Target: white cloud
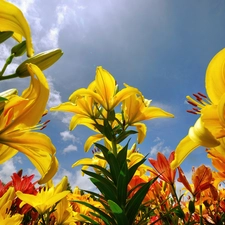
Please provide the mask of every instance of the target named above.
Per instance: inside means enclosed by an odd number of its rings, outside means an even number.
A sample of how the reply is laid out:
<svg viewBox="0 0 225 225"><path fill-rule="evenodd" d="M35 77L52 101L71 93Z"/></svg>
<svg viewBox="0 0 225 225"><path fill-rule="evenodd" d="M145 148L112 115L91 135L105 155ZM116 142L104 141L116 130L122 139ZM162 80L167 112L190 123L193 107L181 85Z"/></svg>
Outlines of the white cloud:
<svg viewBox="0 0 225 225"><path fill-rule="evenodd" d="M156 142L158 143L150 148L150 153L151 157L152 155L156 155L159 151L160 152L163 154L167 154L171 152L171 150L168 146L164 146L164 140L162 140L158 137L153 141Z"/></svg>
<svg viewBox="0 0 225 225"><path fill-rule="evenodd" d="M11 176L14 172L18 172L17 171L15 163L15 158L14 160L13 158L9 160L4 163L5 164L0 165L0 178L2 182L6 183L10 181L11 180Z"/></svg>
<svg viewBox="0 0 225 225"><path fill-rule="evenodd" d="M78 142L76 143L80 143L79 138L75 137L72 133L71 135L71 132L66 130L67 131L60 132L60 136L61 136L63 141L72 141L73 143Z"/></svg>
<svg viewBox="0 0 225 225"><path fill-rule="evenodd" d="M60 92L56 90L53 83L53 79L50 77L48 77L48 82L50 89L50 94L48 102L48 107L50 108L54 106L56 106L62 103L61 101L61 97Z"/></svg>
<svg viewBox="0 0 225 225"><path fill-rule="evenodd" d="M61 180L64 177L62 176L67 176L68 178L68 180L71 186L72 190L77 186L81 189L90 190L94 190L96 189L94 185L93 185L89 179L89 177L85 175L83 177L80 170L73 172L73 173L63 168L60 168L58 172L54 178L53 177L54 184L58 184Z"/></svg>
<svg viewBox="0 0 225 225"><path fill-rule="evenodd" d="M77 146L70 144L72 145L70 145L63 149L63 154L69 153L70 152L77 151Z"/></svg>

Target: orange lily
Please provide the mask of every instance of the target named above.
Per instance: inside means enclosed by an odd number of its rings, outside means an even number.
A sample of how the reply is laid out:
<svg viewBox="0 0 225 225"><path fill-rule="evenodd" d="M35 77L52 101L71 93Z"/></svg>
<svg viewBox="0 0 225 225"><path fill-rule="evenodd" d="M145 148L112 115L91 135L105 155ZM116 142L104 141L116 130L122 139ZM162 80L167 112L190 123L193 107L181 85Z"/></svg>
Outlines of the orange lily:
<svg viewBox="0 0 225 225"><path fill-rule="evenodd" d="M174 159L174 150L170 155L168 161L166 158L162 153L158 152L157 155L157 160L155 160L151 158L148 159L149 161L155 169L157 171L156 175L159 175L160 178L166 182L170 184L174 184L176 173L176 169L171 169L170 164Z"/></svg>

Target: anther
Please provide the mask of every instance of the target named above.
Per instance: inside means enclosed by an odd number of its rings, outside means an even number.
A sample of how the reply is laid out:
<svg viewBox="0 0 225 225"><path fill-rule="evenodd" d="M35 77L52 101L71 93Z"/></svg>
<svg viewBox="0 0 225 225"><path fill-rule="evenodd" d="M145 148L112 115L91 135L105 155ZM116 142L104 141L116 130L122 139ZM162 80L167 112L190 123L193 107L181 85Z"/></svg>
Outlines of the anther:
<svg viewBox="0 0 225 225"><path fill-rule="evenodd" d="M185 110L189 113L191 113L196 115L197 113L191 110Z"/></svg>
<svg viewBox="0 0 225 225"><path fill-rule="evenodd" d="M197 107L197 104L194 103L188 100L187 102L192 105L196 107Z"/></svg>
<svg viewBox="0 0 225 225"><path fill-rule="evenodd" d="M199 92L197 93L202 97L207 98L207 96Z"/></svg>

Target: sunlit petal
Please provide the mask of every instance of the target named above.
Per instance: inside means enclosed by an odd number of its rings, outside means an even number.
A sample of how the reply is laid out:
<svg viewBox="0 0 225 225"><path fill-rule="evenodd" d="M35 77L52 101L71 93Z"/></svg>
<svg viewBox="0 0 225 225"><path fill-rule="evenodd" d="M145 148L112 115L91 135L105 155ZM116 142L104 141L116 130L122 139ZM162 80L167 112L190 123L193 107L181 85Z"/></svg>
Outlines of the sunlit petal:
<svg viewBox="0 0 225 225"><path fill-rule="evenodd" d="M18 35L22 35L26 40L27 50L27 54L30 58L32 56L34 52L31 39L31 35L30 28L23 14L20 9L11 3L6 1L2 1L2 0L0 2L0 31L12 31L18 34L16 37L18 37Z"/></svg>
<svg viewBox="0 0 225 225"><path fill-rule="evenodd" d="M220 143L219 141L215 139L211 132L205 127L203 122L200 117L196 122L194 126L189 129L189 133L188 134L190 138L193 142L195 142L199 145L207 147L214 147L219 145Z"/></svg>
<svg viewBox="0 0 225 225"><path fill-rule="evenodd" d="M131 126L135 126L137 130L138 134L138 138L137 139L139 144L143 142L146 136L147 128L145 124L143 123L135 123Z"/></svg>
<svg viewBox="0 0 225 225"><path fill-rule="evenodd" d="M191 140L189 136L186 136L186 137L182 139L176 148L175 153L175 158L172 162L171 164L171 168L174 169L178 167L191 152L195 149L200 146L199 143L197 143Z"/></svg>
<svg viewBox="0 0 225 225"><path fill-rule="evenodd" d="M225 73L225 48L224 48L215 55L210 62L207 69L206 74L205 80L206 86L206 90L209 97L213 104L218 104L220 99L225 92L225 79L224 81Z"/></svg>
<svg viewBox="0 0 225 225"><path fill-rule="evenodd" d="M91 147L94 143L104 138L105 137L101 134L95 134L97 135L93 135L89 137L86 141L84 145L84 149L86 153Z"/></svg>

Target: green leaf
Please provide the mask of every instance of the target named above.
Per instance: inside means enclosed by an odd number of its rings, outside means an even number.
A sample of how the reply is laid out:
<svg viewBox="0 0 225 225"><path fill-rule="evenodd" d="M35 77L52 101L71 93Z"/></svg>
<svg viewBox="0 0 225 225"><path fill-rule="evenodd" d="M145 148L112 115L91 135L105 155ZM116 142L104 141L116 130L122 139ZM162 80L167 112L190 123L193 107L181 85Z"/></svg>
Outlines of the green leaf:
<svg viewBox="0 0 225 225"><path fill-rule="evenodd" d="M122 148L123 149L119 151L117 155L117 160L119 164L119 168L123 168L122 167L125 161L126 163L127 159L127 154L128 146L130 139L127 144Z"/></svg>
<svg viewBox="0 0 225 225"><path fill-rule="evenodd" d="M182 219L186 218L185 217L185 215L183 211L179 205L178 207L177 207L172 210L176 215L177 216Z"/></svg>
<svg viewBox="0 0 225 225"><path fill-rule="evenodd" d="M127 163L125 160L124 165L121 169L118 177L117 187L117 191L118 201L119 201L121 206L125 206L127 197L127 188L128 184L127 179L127 174L128 170Z"/></svg>
<svg viewBox="0 0 225 225"><path fill-rule="evenodd" d="M143 185L135 194L130 200L126 206L126 214L129 221L129 224L133 224L133 220L134 221L137 214L140 206L150 187L155 181L159 177L156 177L151 180Z"/></svg>
<svg viewBox="0 0 225 225"><path fill-rule="evenodd" d="M91 209L95 212L97 212L100 216L103 221L107 224L109 224L116 225L115 221L108 215L98 208L94 206L93 205L86 202L75 200L72 202L76 202L86 206Z"/></svg>
<svg viewBox="0 0 225 225"><path fill-rule="evenodd" d="M7 98L1 97L0 95L0 102L8 101L7 100Z"/></svg>
<svg viewBox="0 0 225 225"><path fill-rule="evenodd" d="M120 171L118 162L114 154L113 153L109 151L108 154L108 163L110 168L110 172L112 176L112 178L116 186L118 178Z"/></svg>
<svg viewBox="0 0 225 225"><path fill-rule="evenodd" d="M95 146L101 150L105 158L105 159L108 163L110 168L110 172L112 177L112 179L116 186L117 183L117 179L119 174L119 172L120 171L118 161L112 152L108 150L105 146L101 145L102 144L95 143Z"/></svg>
<svg viewBox="0 0 225 225"><path fill-rule="evenodd" d="M102 152L106 161L108 162L108 154L109 150L104 146L98 143L94 143L96 147L100 149Z"/></svg>
<svg viewBox="0 0 225 225"><path fill-rule="evenodd" d="M95 168L101 171L105 176L106 177L110 179L112 179L112 177L109 171L102 167L98 165L94 164L83 164L90 167Z"/></svg>
<svg viewBox="0 0 225 225"><path fill-rule="evenodd" d="M112 141L113 137L113 132L112 128L109 123L107 119L104 119L104 134L107 138L108 140Z"/></svg>
<svg viewBox="0 0 225 225"><path fill-rule="evenodd" d="M144 158L137 163L133 165L133 166L128 169L128 184L129 182L132 178L136 171L139 166L143 164L146 160L147 154Z"/></svg>
<svg viewBox="0 0 225 225"><path fill-rule="evenodd" d="M106 186L105 184L98 180L94 178L90 178L91 182L95 185L107 201L108 200L110 199L118 203L117 194L115 190L114 191L114 187L112 191L112 187Z"/></svg>
<svg viewBox="0 0 225 225"><path fill-rule="evenodd" d="M104 135L106 134L104 133L105 131L105 129L103 125L98 124L94 124L94 125L98 131Z"/></svg>
<svg viewBox="0 0 225 225"><path fill-rule="evenodd" d="M115 110L112 110L108 112L107 116L107 120L112 121L116 120L115 119Z"/></svg>
<svg viewBox="0 0 225 225"><path fill-rule="evenodd" d="M81 171L83 172L89 176L98 180L99 181L113 193L116 193L116 189L113 183L114 182L112 182L106 178L100 175L90 171L84 170Z"/></svg>
<svg viewBox="0 0 225 225"><path fill-rule="evenodd" d="M110 200L108 200L108 205L109 203L110 209L111 209L116 221L117 221L117 224L119 225L119 224L123 225L121 224L126 225L126 224L128 225L128 219L127 219L125 214L124 212L119 205L114 202Z"/></svg>
<svg viewBox="0 0 225 225"><path fill-rule="evenodd" d="M94 221L94 220L87 216L83 214L80 214L81 218L82 217L86 220L90 222L92 222L90 223L94 225L98 225L100 224Z"/></svg>
<svg viewBox="0 0 225 225"><path fill-rule="evenodd" d="M118 135L116 139L116 143L118 144L128 137L129 135L139 133L137 131L131 130L127 130L129 131L124 131L120 134Z"/></svg>

